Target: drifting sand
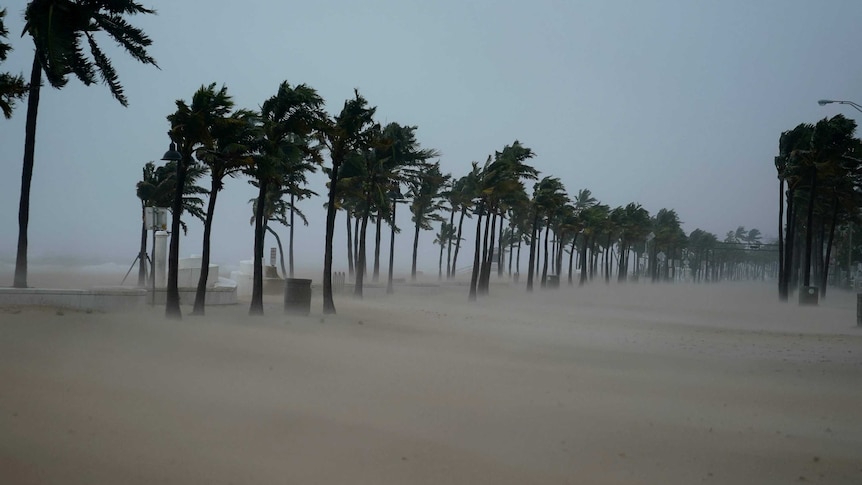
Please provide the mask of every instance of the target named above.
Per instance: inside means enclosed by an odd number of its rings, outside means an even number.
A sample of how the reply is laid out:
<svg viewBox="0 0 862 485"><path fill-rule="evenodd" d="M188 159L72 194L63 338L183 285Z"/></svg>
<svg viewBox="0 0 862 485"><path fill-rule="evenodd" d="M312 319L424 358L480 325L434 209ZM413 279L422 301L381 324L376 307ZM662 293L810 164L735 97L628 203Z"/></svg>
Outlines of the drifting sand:
<svg viewBox="0 0 862 485"><path fill-rule="evenodd" d="M401 287L389 298L378 288L367 288L365 301L337 298L339 315L322 319L318 294L310 317L283 316L275 299L269 300L266 318L247 318L247 305L208 309L208 317L165 322L161 307L132 315L4 309L0 314L0 475L7 484L299 483L308 484L522 484L555 483L622 484L862 483L862 329L855 326L855 295L836 292L818 309L777 304L772 286L730 285L597 285L526 294L523 289L494 284L490 297L469 305L464 286Z"/></svg>

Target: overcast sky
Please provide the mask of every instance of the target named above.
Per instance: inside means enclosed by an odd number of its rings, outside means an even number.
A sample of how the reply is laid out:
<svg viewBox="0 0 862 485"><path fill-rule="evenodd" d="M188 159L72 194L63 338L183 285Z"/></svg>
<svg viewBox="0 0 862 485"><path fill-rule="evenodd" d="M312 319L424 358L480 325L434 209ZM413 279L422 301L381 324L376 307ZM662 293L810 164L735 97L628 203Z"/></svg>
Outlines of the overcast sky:
<svg viewBox="0 0 862 485"><path fill-rule="evenodd" d="M131 18L154 39L150 51L162 69L139 65L103 38L130 100L128 109L118 104L104 85L85 87L73 79L64 90L43 89L40 104L30 218L30 258L71 255L129 264L137 252L141 212L134 188L145 162L160 159L168 145L166 115L173 111L175 99L188 99L201 84L225 84L239 107L257 108L284 81L310 84L326 99L328 112L336 114L355 87L377 108L378 121L417 125L422 146L439 150L443 170L461 177L476 162L517 139L535 151L534 166L544 174L560 177L571 194L588 187L601 202L614 206L638 201L653 214L663 207L677 209L687 234L697 227L720 235L739 225L758 228L769 237L777 234L778 189L773 160L781 131L841 112L856 119L858 112L837 105L817 106L818 98L862 100L862 69L857 56L862 40L862 3L854 0L810 1L592 1L318 0L311 2L142 0L159 14ZM251 257L253 235L249 222L254 189L242 178L230 181L219 198L213 233L213 262L231 265ZM11 120L0 119L0 159L5 167L0 183L0 261L14 261L26 105L22 103ZM309 268L321 268L324 233L323 198L302 202L312 224L297 229L298 258ZM4 1L14 51L0 70L29 74L33 43L20 36L25 0ZM420 270L437 271L431 231L421 238ZM200 252L203 225L194 221L181 247L182 256ZM399 235L396 272L407 271L412 230ZM343 214L338 214L335 269L346 269ZM323 177L317 176L311 188L324 194ZM404 209L397 220L403 228L411 223Z"/></svg>

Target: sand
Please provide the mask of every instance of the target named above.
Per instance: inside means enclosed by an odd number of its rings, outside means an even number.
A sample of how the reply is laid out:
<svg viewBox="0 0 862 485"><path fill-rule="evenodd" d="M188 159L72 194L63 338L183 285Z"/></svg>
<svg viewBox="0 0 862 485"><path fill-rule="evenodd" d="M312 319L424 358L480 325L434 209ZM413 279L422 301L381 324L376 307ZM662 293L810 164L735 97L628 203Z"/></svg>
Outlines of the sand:
<svg viewBox="0 0 862 485"><path fill-rule="evenodd" d="M161 307L132 314L92 314L44 309L3 309L0 313L0 475L9 484L193 484L337 484L693 484L862 483L862 328L855 326L855 295L836 291L817 309L776 303L772 285L597 285L525 294L523 289L494 283L489 297L471 305L464 286L397 287L394 297L369 287L363 301L338 297L338 316L321 317L319 295L315 295L311 317L284 316L275 298L268 301L265 318L248 318L246 305L208 309L208 316L165 322Z"/></svg>

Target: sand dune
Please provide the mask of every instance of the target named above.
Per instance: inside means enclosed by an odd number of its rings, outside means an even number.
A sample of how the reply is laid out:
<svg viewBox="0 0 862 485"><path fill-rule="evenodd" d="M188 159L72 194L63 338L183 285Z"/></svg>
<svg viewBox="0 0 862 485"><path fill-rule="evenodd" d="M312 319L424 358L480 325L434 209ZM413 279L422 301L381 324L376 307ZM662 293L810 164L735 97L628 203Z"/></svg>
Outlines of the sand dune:
<svg viewBox="0 0 862 485"><path fill-rule="evenodd" d="M615 484L698 483L862 483L862 329L855 326L855 295L835 291L818 309L777 304L771 285L603 285L526 294L523 289L495 283L490 296L477 303L467 303L465 286L400 287L388 298L380 288L367 288L365 300L338 298L339 315L322 318L318 294L310 317L283 316L276 299L268 300L266 317L250 319L245 305L209 309L207 317L168 323L159 307L131 315L5 309L0 315L0 471L4 483L219 483L484 484L565 483Z"/></svg>

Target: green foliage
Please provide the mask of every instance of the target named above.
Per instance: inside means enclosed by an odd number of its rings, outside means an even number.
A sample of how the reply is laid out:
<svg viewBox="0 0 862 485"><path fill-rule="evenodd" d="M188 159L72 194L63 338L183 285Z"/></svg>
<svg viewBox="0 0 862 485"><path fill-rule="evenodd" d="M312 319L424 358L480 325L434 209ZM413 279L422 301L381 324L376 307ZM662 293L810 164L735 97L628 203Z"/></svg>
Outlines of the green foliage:
<svg viewBox="0 0 862 485"><path fill-rule="evenodd" d="M96 32L104 32L135 59L145 64L157 65L155 60L148 54L146 48L151 45L151 40L142 30L131 25L124 17L139 14L155 14L154 10L148 9L133 0L33 0L26 6L24 31L31 36L34 42L36 59L50 84L57 89L67 85L69 75L73 75L86 85L91 85L100 79L107 84L113 95L124 107L128 104L115 70L110 60L95 40Z"/></svg>
<svg viewBox="0 0 862 485"><path fill-rule="evenodd" d="M10 118L16 101L23 98L26 95L28 87L22 75L13 75L9 73L0 72L0 109L6 119ZM3 20L6 14L6 9L0 9L0 62L5 61L11 48L11 46L3 41L8 35L8 31L5 27Z"/></svg>

